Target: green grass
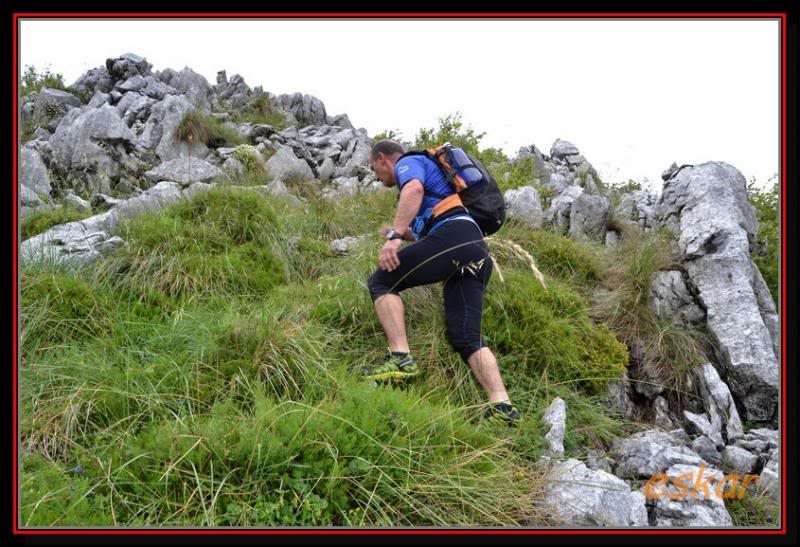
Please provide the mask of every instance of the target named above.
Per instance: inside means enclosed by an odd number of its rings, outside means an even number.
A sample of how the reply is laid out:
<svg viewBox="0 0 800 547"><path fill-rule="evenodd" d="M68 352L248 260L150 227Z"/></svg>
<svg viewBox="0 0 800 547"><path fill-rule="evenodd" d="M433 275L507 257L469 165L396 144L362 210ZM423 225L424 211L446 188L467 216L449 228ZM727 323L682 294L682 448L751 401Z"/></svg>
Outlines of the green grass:
<svg viewBox="0 0 800 547"><path fill-rule="evenodd" d="M162 213L143 215L123 224L119 230L120 236L130 244L130 249L122 252L101 267L106 275L129 287L144 287L155 290L167 296L178 296L186 298L217 294L267 294L271 288L283 281L283 268L270 250L271 243L277 236L275 214L266 198L248 190L217 187L171 207Z"/></svg>
<svg viewBox="0 0 800 547"><path fill-rule="evenodd" d="M287 128L289 124L283 112L274 105L266 94L261 94L246 110L236 110L230 111L232 121L239 123L265 124L269 125L278 132Z"/></svg>
<svg viewBox="0 0 800 547"><path fill-rule="evenodd" d="M52 73L49 66L44 69L38 70L32 65L27 64L21 78L21 96L24 97L32 93L41 91L43 87L67 91L68 89L64 82L62 73Z"/></svg>
<svg viewBox="0 0 800 547"><path fill-rule="evenodd" d="M316 184L300 179L285 181L303 203L244 189L218 187L160 211L123 222L119 233L130 245L112 258L77 269L55 264L24 267L21 276L22 367L20 372L21 518L25 526L537 526L548 522L540 504L547 479L536 462L546 449L541 415L556 396L567 401L566 457L580 457L646 425L630 423L606 409L602 401L608 381L617 379L629 361L625 344L644 340L647 359L660 371L669 397L681 401L685 372L703 356L703 335L658 319L648 307L651 274L676 265L666 233L644 234L617 219L624 240L615 250L525 226L513 219L488 242L498 268L487 288L482 331L495 353L509 394L524 416L519 429L488 428L477 419L486 407L485 394L448 341L439 284L403 292L410 346L422 373L404 390L361 382L357 370L381 358L387 343L366 288L382 243L378 230L391 222L398 199L392 190L323 201ZM499 151L478 149L481 138L456 115L440 119L440 127L419 132L416 146L455 142L492 165L509 165L509 188L529 183L535 168L532 157L511 165ZM178 136L213 146L238 146L235 156L248 168L243 184L256 184L259 176L252 146L218 120L193 112L185 117ZM764 498L726 501L735 525L759 525L778 517ZM236 113L233 119L282 127L278 112L262 98L250 112ZM347 256L336 256L328 247L333 238L367 235ZM32 234L64 221L50 213L22 224ZM544 273L546 287L532 274L530 260Z"/></svg>
<svg viewBox="0 0 800 547"><path fill-rule="evenodd" d="M68 205L45 209L38 209L23 218L20 224L21 237L23 241L46 231L54 226L71 222L79 221L92 216L93 212L88 212L80 211Z"/></svg>
<svg viewBox="0 0 800 547"><path fill-rule="evenodd" d="M484 332L494 350L513 400L526 415L519 430L496 430L477 421L486 403L480 386L448 342L438 284L404 292L409 340L423 374L407 389L374 388L358 379L357 369L381 357L387 343L365 286L382 244L377 231L390 221L397 200L394 192L380 192L325 202L312 195L299 207L283 199L229 186L196 195L191 199L123 223L120 234L131 246L112 259L81 269L26 268L22 276L23 365L20 378L22 451L22 520L26 525L193 526L516 526L545 521L538 505L546 480L534 462L544 449L540 415L556 395L568 401L567 455L580 456L593 447L606 447L630 425L604 410L599 395L606 381L617 377L625 363L624 348L607 327L592 322L583 289L601 276L595 264L583 261L590 251L563 238L517 226L503 234L529 250L548 279L546 291L520 258L494 249L505 280L491 279L484 314ZM327 247L332 238L370 234L348 257L335 256Z"/></svg>
<svg viewBox="0 0 800 547"><path fill-rule="evenodd" d="M176 137L183 142L202 143L211 148L227 147L248 144L248 140L231 127L226 126L224 122L214 117L195 110L191 110L185 114L176 131Z"/></svg>
<svg viewBox="0 0 800 547"><path fill-rule="evenodd" d="M608 291L592 299L592 316L608 325L609 329L625 344L642 343L644 348L644 361L651 366L667 391L667 395L680 407L684 405L689 394L686 384L689 370L705 361L710 342L704 331L659 318L650 306L650 289L652 277L658 271L678 268L674 238L665 230L642 233L631 230L624 237L621 244L604 256L603 283Z"/></svg>
<svg viewBox="0 0 800 547"><path fill-rule="evenodd" d="M505 283L496 285L486 300L487 306L484 322L490 344L501 354L508 357L513 356L514 375L529 378L545 374L552 379L573 384L581 384L591 393L602 391L608 381L619 377L627 364L627 349L618 342L605 326L593 323L588 315L588 304L585 299L556 280L550 280L546 290L527 273L509 271L505 277Z"/></svg>
<svg viewBox="0 0 800 547"><path fill-rule="evenodd" d="M578 289L587 289L602 282L604 265L601 258L606 250L601 246L587 242L580 242L548 230L532 230L516 219L511 218L498 235L503 239L509 239L517 243L532 255L538 267L545 275L555 277ZM493 248L493 252L497 253L503 250Z"/></svg>
<svg viewBox="0 0 800 547"><path fill-rule="evenodd" d="M741 499L735 498L725 500L725 505L731 517L734 526L741 527L766 526L778 526L780 523L780 505L767 495L747 492Z"/></svg>
<svg viewBox="0 0 800 547"><path fill-rule="evenodd" d="M780 218L780 186L778 181L773 182L772 187L762 190L755 184L755 180L751 180L748 184L748 199L755 209L759 223L759 232L758 237L761 247L751 253L751 257L761 273L768 287L777 309L779 302L780 272L780 232L779 228Z"/></svg>

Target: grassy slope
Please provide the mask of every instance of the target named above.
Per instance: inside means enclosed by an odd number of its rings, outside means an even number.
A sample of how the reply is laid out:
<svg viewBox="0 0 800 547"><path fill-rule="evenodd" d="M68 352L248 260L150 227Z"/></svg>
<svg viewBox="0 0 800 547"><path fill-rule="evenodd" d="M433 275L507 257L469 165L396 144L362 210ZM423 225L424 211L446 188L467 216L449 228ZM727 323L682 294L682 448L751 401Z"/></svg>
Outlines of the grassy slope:
<svg viewBox="0 0 800 547"><path fill-rule="evenodd" d="M132 246L124 255L82 272L30 268L22 274L22 520L27 525L515 525L540 522L544 516L535 505L545 483L533 462L544 450L540 415L555 395L568 402L567 453L579 457L624 432L629 425L606 413L598 401L607 379L617 378L627 359L625 349L607 329L590 321L585 295L601 276L597 250L552 234L511 223L498 236L510 238L532 253L549 282L545 291L519 258L494 248L505 282L492 277L484 315L485 335L496 352L511 395L525 413L525 424L514 432L493 430L476 423L484 398L475 380L446 341L439 286L418 287L404 293L410 342L426 374L407 390L372 389L355 378L357 368L381 356L386 342L370 303L365 281L376 265L379 238L366 240L347 258L330 254L326 242L337 237L375 232L390 217L396 202L392 192L355 197L332 204L310 200L306 211L252 192L220 189L177 205L159 215L141 217L124 226L121 234Z"/></svg>

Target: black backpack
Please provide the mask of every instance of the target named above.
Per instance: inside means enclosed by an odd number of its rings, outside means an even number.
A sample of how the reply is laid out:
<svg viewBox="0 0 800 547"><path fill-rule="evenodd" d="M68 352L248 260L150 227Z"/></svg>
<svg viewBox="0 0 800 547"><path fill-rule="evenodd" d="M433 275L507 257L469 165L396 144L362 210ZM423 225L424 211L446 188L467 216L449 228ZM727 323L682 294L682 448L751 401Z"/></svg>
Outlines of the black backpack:
<svg viewBox="0 0 800 547"><path fill-rule="evenodd" d="M507 205L495 180L481 162L460 148L452 146L449 142L440 146L422 151L410 151L401 156L424 155L439 165L446 177L448 182L461 200L454 205L462 205L476 222L485 236L493 234L499 230L505 222ZM430 225L442 218L445 211L437 211L434 207L434 214L430 219ZM425 195L444 200L451 197L426 190ZM446 205L448 211L452 209L452 203L439 202Z"/></svg>

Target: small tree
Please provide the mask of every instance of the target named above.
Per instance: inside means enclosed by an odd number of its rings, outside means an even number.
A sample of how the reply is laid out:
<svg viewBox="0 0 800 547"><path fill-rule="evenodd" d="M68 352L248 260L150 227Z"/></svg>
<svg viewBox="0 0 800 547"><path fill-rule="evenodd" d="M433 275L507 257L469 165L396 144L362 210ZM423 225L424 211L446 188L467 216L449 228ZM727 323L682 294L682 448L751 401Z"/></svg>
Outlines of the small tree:
<svg viewBox="0 0 800 547"><path fill-rule="evenodd" d="M401 143L402 137L400 130L396 130L390 129L378 133L371 138L372 142L375 143L381 140L388 139Z"/></svg>
<svg viewBox="0 0 800 547"><path fill-rule="evenodd" d="M43 87L52 88L66 91L67 89L63 79L63 75L59 73L52 73L49 66L43 70L40 74L35 67L27 64L22 75L22 85L21 94L23 97L35 92L39 92Z"/></svg>
<svg viewBox="0 0 800 547"><path fill-rule="evenodd" d="M439 129L421 129L416 136L415 148L420 149L433 147L448 142L462 149L475 157L485 165L493 163L508 163L509 159L499 150L494 148L480 149L480 142L487 133L476 133L472 127L465 128L461 118L461 113L457 112L439 119Z"/></svg>
<svg viewBox="0 0 800 547"><path fill-rule="evenodd" d="M457 112L439 119L439 125L438 129L431 128L427 129L423 128L417 133L416 137L415 148L422 149L437 146L445 142L448 142L463 149L468 153L474 155L478 153L480 140L485 136L485 132L477 134L471 127L465 129L461 120L461 113Z"/></svg>
<svg viewBox="0 0 800 547"><path fill-rule="evenodd" d="M768 287L777 306L780 272L779 254L780 250L779 224L780 220L779 203L779 185L776 174L771 180L775 180L770 189L762 189L756 186L755 177L750 180L747 187L749 201L755 208L759 222L759 233L758 237L760 246L752 255L753 261L758 267Z"/></svg>

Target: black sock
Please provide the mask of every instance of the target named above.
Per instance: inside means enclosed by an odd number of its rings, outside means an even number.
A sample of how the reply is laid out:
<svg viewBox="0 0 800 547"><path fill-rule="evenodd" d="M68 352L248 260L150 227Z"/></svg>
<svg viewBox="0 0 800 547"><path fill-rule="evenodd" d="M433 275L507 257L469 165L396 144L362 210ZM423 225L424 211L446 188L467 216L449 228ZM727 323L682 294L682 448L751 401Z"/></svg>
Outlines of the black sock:
<svg viewBox="0 0 800 547"><path fill-rule="evenodd" d="M392 352L392 355L398 357L404 357L408 355L408 352Z"/></svg>

